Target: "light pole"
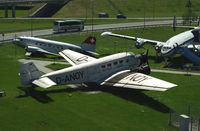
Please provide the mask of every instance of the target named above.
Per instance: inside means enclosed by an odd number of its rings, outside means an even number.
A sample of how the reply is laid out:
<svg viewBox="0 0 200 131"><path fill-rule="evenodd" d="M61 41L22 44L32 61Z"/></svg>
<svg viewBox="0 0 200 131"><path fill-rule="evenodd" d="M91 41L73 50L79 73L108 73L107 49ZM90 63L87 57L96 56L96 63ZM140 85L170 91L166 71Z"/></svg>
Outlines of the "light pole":
<svg viewBox="0 0 200 131"><path fill-rule="evenodd" d="M153 21L155 17L155 0L153 0Z"/></svg>
<svg viewBox="0 0 200 131"><path fill-rule="evenodd" d="M93 22L94 12L94 5L93 0L91 0L92 8L92 36L93 34L93 24L94 20Z"/></svg>
<svg viewBox="0 0 200 131"><path fill-rule="evenodd" d="M144 0L144 29L145 27L145 23L146 11L146 0Z"/></svg>
<svg viewBox="0 0 200 131"><path fill-rule="evenodd" d="M86 12L85 11L86 17L86 21L87 19L87 12L88 4L87 6L88 2L89 1L85 0L85 4Z"/></svg>
<svg viewBox="0 0 200 131"><path fill-rule="evenodd" d="M32 27L33 29L32 20L32 2L30 2L31 7L31 11L30 16L31 14L30 18L30 22L31 28L30 27L31 35L32 36L33 36Z"/></svg>

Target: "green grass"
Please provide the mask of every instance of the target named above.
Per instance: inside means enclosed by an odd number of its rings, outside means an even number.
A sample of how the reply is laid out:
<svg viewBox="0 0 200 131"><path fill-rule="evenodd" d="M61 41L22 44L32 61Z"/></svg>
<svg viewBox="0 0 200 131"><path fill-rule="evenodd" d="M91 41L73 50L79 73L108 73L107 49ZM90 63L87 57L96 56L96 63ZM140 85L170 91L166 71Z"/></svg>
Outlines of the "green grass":
<svg viewBox="0 0 200 131"><path fill-rule="evenodd" d="M32 25L32 29L36 30L41 29L52 29L53 27L53 22L59 19L0 19L0 33L8 33L13 32L26 31L31 29L31 23ZM93 22L94 25L107 24L125 23L134 22L140 22L144 20L127 19L120 20L118 19L94 19ZM90 19L80 19L84 21L84 25L86 26L88 25L92 25L92 20ZM146 20L149 21L151 20Z"/></svg>
<svg viewBox="0 0 200 131"><path fill-rule="evenodd" d="M153 76L178 84L179 88L172 89L164 93L160 92L146 91L124 90L112 89L108 90L104 88L102 89L102 93L92 95L84 93L81 89L72 89L66 86L59 86L48 89L33 88L21 86L18 75L18 69L20 65L16 60L14 55L12 53L14 49L12 44L5 44L0 47L1 54L0 57L1 60L0 69L2 76L0 90L6 92L7 96L0 99L1 106L0 107L1 112L0 117L4 119L0 120L2 130L67 130L132 130L141 131L139 130L158 131L172 131L177 129L168 126L169 114L169 107L181 113L186 113L187 104L191 104L194 116L199 116L199 99L198 94L199 90L198 81L200 78L197 76L174 75L157 73L152 73ZM21 57L24 52L19 47L17 57ZM149 124L150 120L152 124Z"/></svg>
<svg viewBox="0 0 200 131"><path fill-rule="evenodd" d="M169 126L169 108L178 111L176 112L187 114L187 105L191 105L192 116L199 118L200 114L199 95L200 90L198 81L200 80L199 76L194 76L176 75L160 73L151 73L152 76L177 84L178 87L165 92L142 91L118 89L97 88L97 87L74 89L67 86L58 86L47 89L35 88L34 89L27 86L21 86L18 74L20 64L16 60L19 58L24 58L25 50L9 43L4 44L0 44L0 69L1 75L0 84L1 82L0 91L6 91L7 96L0 99L1 107L0 122L1 130L82 130L113 130L156 131L174 131L178 129ZM149 28L142 31L142 29L126 30L115 31L113 32L130 35L135 35L147 38L164 41L168 39L171 36L184 30L179 30L174 33L170 27L160 27L158 28ZM99 38L99 32L93 34L97 37L97 52L103 56L114 53L114 41L117 41L118 46L116 51L129 51L130 46L133 44L133 41L123 40L111 37ZM81 43L90 33L86 34L82 33L81 34L69 35L50 38L54 40L65 41L71 43ZM102 92L97 94L90 94L84 93L88 90L102 90ZM153 48L147 45L146 48L149 48L149 52L151 57L155 56ZM156 67L158 64L154 63L154 59L150 59L150 64ZM133 49L136 54L146 50L145 49L141 50ZM55 69L64 68L57 65L56 65ZM46 59L52 59L48 55Z"/></svg>
<svg viewBox="0 0 200 131"><path fill-rule="evenodd" d="M165 0L167 1L159 0L139 0L141 1L135 0L111 0L115 5L125 16L130 17L143 17L144 15L144 5L146 5L145 11L146 10L145 16L150 17L170 17L174 15L180 16L184 15L182 14L188 9L185 7L187 0L175 0L177 1L171 0ZM92 14L92 5L90 1L91 0L72 0L53 16L56 17L86 17L86 15L91 18ZM108 13L111 17L116 17L116 16L119 12L114 9L109 3L108 0L95 0L94 3L94 17L98 17L98 13L100 12L104 12ZM200 3L198 0L193 0L192 3L192 10L198 14L200 11L198 6ZM86 9L87 6L87 11Z"/></svg>
<svg viewBox="0 0 200 131"><path fill-rule="evenodd" d="M69 67L71 67L71 65L59 64L49 64L51 65L47 65L46 67L54 70L58 70L63 69Z"/></svg>

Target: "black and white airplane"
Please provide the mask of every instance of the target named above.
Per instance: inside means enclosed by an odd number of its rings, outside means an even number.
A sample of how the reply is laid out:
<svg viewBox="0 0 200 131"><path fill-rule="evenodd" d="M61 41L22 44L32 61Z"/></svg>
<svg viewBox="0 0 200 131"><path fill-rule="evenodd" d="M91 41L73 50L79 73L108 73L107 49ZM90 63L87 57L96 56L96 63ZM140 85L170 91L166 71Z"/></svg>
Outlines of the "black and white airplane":
<svg viewBox="0 0 200 131"><path fill-rule="evenodd" d="M173 28L182 28L193 29L191 30L185 31L174 36L169 39L165 42L164 42L153 40L142 38L131 36L124 35L112 33L113 32L104 32L100 35L103 36L112 36L121 38L126 39L133 40L135 41L134 46L139 49L140 48L146 43L150 43L150 44L154 45L156 52L161 54L165 59L167 61L168 58L173 56L174 54L179 53L180 55L180 51L183 51L178 49L185 48L192 49L195 53L196 54L200 54L200 45L194 45L194 42L199 42L200 40L200 32L199 34L200 28L200 23L197 27L185 26L176 26L176 19L174 16ZM200 62L196 62L199 61L200 59L192 59L196 57L190 53L188 53L188 58L193 57L191 60L193 60L196 64L200 65ZM183 52L184 55L187 55L186 53Z"/></svg>

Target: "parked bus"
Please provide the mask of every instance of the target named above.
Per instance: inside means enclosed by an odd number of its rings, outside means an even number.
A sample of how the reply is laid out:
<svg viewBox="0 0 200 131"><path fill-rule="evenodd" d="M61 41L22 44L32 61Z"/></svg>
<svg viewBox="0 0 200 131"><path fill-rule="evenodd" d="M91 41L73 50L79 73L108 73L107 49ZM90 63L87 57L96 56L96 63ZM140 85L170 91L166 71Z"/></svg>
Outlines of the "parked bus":
<svg viewBox="0 0 200 131"><path fill-rule="evenodd" d="M58 20L60 21L55 21L53 27L54 34L55 33L66 32L81 31L84 29L84 22L80 20Z"/></svg>

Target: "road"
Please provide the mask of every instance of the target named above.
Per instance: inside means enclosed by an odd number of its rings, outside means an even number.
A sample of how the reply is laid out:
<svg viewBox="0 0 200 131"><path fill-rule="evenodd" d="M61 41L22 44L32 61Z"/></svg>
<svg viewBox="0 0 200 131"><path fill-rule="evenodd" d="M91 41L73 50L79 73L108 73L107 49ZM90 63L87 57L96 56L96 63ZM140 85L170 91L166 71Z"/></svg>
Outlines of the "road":
<svg viewBox="0 0 200 131"><path fill-rule="evenodd" d="M27 59L29 60L25 59L19 59L18 61L22 63L25 63L32 62L36 65L39 70L45 73L48 73L54 71L50 69L46 67L44 67L50 64L56 63L61 64L70 64L67 62L59 62L47 61L35 60ZM151 69L152 72L157 72L161 73L174 74L190 75L200 76L200 73L187 72L179 71L175 71L163 70L155 69Z"/></svg>
<svg viewBox="0 0 200 131"><path fill-rule="evenodd" d="M32 31L20 32L4 34L4 37L1 33L0 37L0 41L10 41L16 37L19 36L31 36L32 33L32 36L38 36L36 37L43 36L47 36L60 35L64 35L69 34L71 33L57 34L53 34L53 33L52 29L46 29L48 30L44 30ZM122 28L135 28L142 27L144 26L144 22L135 22L133 23L128 23L110 24L98 25L94 25L93 27L93 31L94 30L98 31L103 30L101 31L117 29ZM145 26L161 26L172 25L172 20L168 20L166 21L150 21L145 23ZM92 26L85 26L85 28L83 32L87 32L92 31L92 27ZM181 23L182 21L183 20L178 20L178 23ZM76 33L78 33L77 31Z"/></svg>

